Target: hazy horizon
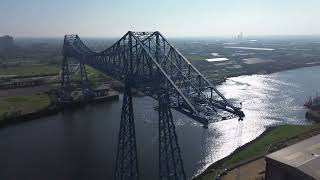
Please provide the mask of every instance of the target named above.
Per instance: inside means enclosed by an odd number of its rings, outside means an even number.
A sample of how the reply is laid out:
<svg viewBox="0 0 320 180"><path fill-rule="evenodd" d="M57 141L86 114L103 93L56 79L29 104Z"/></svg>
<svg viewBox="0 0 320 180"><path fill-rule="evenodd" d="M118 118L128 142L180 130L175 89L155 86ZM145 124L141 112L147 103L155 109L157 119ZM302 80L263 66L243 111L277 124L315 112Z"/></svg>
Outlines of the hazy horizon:
<svg viewBox="0 0 320 180"><path fill-rule="evenodd" d="M243 40L244 39L250 40L255 39L313 39L314 41L314 38L320 39L320 34L311 35L305 34L307 35L256 35L252 36L244 34ZM179 40L180 39L185 40L183 39L187 39L194 40L192 39L199 40L207 40L205 39L211 40L209 39L217 40L221 39L221 40L225 39L226 40L233 40L237 38L237 34L233 35L210 36L166 36L166 34L164 34L166 38ZM52 40L60 39L60 40L64 38L64 35L60 36L37 36L39 37L31 36L14 36L11 34L0 34L0 36L8 35L13 37L15 39L54 39ZM79 35L81 39L108 39L113 40L113 39L117 40L123 36L126 32L119 36L95 36L97 37L89 36L83 36ZM71 34L67 34L65 35L69 35Z"/></svg>
<svg viewBox="0 0 320 180"><path fill-rule="evenodd" d="M265 1L261 0L249 0L237 1L227 0L223 1L211 0L201 0L197 1L179 0L172 1L168 0L158 1L137 0L131 1L119 0L115 1L109 0L79 1L71 0L67 1L59 0L54 1L44 0L31 0L27 1L17 0L2 0L0 11L0 35L10 35L16 37L49 38L47 37L59 38L66 34L77 34L82 37L95 38L111 38L120 37L130 30L135 31L159 31L168 37L177 38L182 38L225 37L230 38L234 37L241 32L246 36L252 37L259 36L320 36L320 26L318 8L320 4L319 0L308 0L304 1L294 0L284 0L280 1L274 0Z"/></svg>

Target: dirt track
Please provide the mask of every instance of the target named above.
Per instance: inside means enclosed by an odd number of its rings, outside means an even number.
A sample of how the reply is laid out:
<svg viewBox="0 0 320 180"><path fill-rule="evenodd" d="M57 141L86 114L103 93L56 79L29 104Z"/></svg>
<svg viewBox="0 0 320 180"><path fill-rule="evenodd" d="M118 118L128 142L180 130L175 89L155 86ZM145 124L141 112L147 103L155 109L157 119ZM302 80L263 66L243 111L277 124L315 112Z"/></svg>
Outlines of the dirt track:
<svg viewBox="0 0 320 180"><path fill-rule="evenodd" d="M221 180L253 180L260 179L264 178L265 166L266 166L265 159L263 158L259 158L261 159L256 160L244 165L234 169L230 171L225 175L221 177Z"/></svg>

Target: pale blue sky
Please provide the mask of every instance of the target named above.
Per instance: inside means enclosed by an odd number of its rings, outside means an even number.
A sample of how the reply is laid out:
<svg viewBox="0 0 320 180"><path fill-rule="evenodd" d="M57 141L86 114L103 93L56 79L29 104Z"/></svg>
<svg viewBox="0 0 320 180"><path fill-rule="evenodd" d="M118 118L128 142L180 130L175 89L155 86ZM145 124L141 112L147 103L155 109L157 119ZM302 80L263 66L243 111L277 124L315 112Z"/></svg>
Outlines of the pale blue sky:
<svg viewBox="0 0 320 180"><path fill-rule="evenodd" d="M173 37L178 36L216 36L235 35L240 32L244 32L245 35L320 35L320 0L0 0L0 35L7 34L15 36L46 37L60 37L66 34L76 33L81 36L92 37L115 37L120 36L129 30L142 31L151 31L158 30L167 36Z"/></svg>

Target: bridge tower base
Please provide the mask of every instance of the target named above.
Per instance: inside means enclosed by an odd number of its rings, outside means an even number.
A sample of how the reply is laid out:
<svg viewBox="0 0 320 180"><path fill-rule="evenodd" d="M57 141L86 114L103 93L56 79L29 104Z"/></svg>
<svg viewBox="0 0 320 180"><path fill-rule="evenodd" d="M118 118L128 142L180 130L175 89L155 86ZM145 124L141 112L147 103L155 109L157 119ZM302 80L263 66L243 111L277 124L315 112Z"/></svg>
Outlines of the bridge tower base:
<svg viewBox="0 0 320 180"><path fill-rule="evenodd" d="M62 63L61 82L57 95L58 103L63 105L72 104L74 100L71 94L74 89L72 85L72 81L71 80L74 75L78 72L79 72L80 76L80 86L82 93L82 98L79 100L89 100L93 98L94 98L94 92L92 88L90 86L86 69L85 64L81 62L74 68L73 69L70 63L69 65L69 61L67 57L63 57Z"/></svg>
<svg viewBox="0 0 320 180"><path fill-rule="evenodd" d="M63 57L62 64L61 81L61 82L58 94L58 102L61 104L68 104L72 102L73 100L71 94L72 89L71 86L71 76L68 61L67 57Z"/></svg>
<svg viewBox="0 0 320 180"><path fill-rule="evenodd" d="M182 160L181 153L179 146L174 124L170 105L170 101L168 93L164 93L159 95L159 180L185 180L186 178Z"/></svg>
<svg viewBox="0 0 320 180"><path fill-rule="evenodd" d="M125 85L122 108L120 125L118 141L118 145L116 161L116 166L114 178L116 180L139 180L139 174L137 154L136 142L135 131L134 118L132 98L131 86L127 79Z"/></svg>
<svg viewBox="0 0 320 180"><path fill-rule="evenodd" d="M80 80L82 93L84 100L89 100L93 98L94 96L94 92L92 88L91 89L90 84L88 78L86 69L85 64L84 65L81 61L79 65L80 71Z"/></svg>

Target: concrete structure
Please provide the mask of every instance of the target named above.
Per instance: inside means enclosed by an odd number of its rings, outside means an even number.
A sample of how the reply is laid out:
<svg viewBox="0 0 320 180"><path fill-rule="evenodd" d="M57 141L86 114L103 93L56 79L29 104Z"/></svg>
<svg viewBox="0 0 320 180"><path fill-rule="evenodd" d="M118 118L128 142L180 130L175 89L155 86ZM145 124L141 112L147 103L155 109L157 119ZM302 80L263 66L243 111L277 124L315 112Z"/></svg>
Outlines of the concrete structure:
<svg viewBox="0 0 320 180"><path fill-rule="evenodd" d="M286 180L303 179L307 180L316 179L320 179L320 135L317 135L305 140L298 143L285 148L270 154L266 156L266 180Z"/></svg>

